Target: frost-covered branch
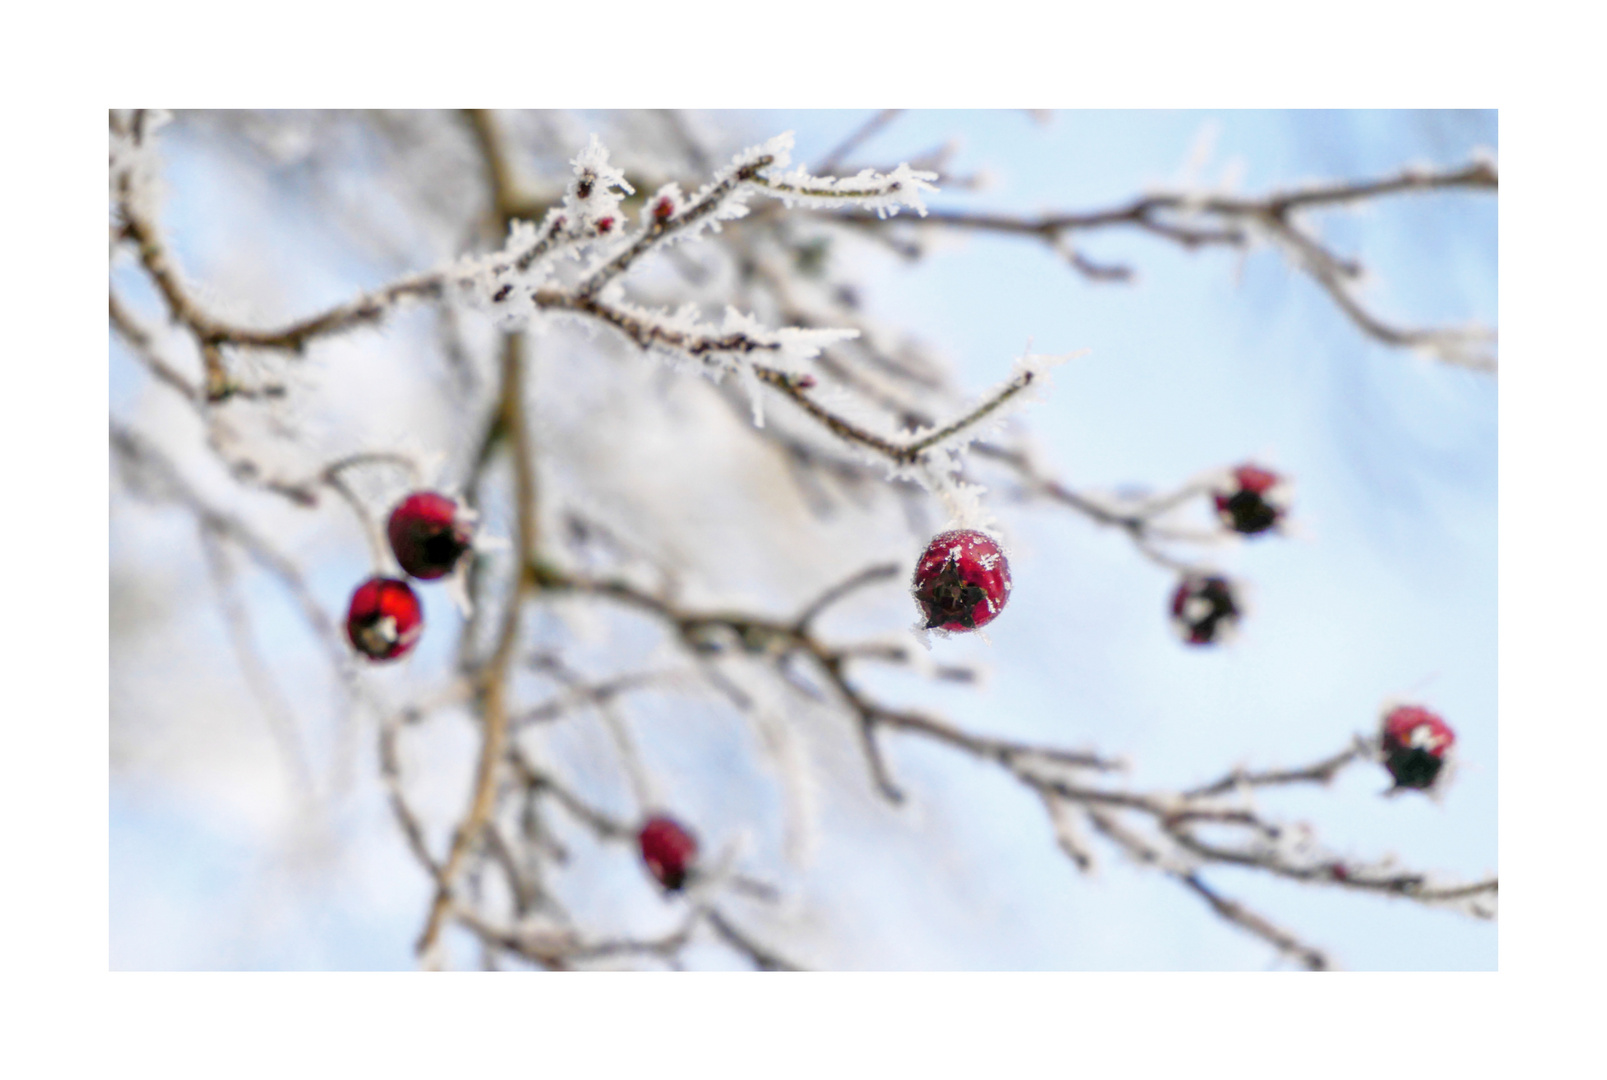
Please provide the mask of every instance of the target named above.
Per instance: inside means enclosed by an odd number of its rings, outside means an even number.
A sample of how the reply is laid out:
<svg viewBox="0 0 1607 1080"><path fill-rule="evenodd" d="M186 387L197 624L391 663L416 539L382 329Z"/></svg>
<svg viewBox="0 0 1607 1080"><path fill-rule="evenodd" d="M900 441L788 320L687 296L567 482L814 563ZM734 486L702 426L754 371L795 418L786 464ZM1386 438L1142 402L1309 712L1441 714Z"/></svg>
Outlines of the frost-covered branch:
<svg viewBox="0 0 1607 1080"><path fill-rule="evenodd" d="M826 277L819 219L785 212L809 208L902 243L882 216L923 206L933 175L911 164L849 177L815 176L791 166L784 138L741 152L719 169L678 116L666 115L677 164L615 167L598 139L562 138L545 148L517 144L514 120L476 109L432 122L478 151L485 199L455 196L449 244L502 242L274 329L239 326L217 315L184 276L158 223L151 116L113 114L112 240L155 291L142 317L111 294L108 319L124 355L191 404L235 481L310 508L331 490L353 506L384 566L387 536L359 469L403 470L414 488L427 484L411 454L366 450L277 476L258 457L229 459L217 434L254 399L287 396L284 386L248 384L252 349L295 355L424 300L468 324L471 308L491 315L450 342L462 422L460 470L466 506L513 516L514 556L467 559L461 568L476 608L464 621L443 693L373 712L379 723L378 772L398 831L433 889L416 947L427 967L443 963L445 929L457 925L479 940L488 966L505 957L557 969L624 959L679 966L687 945L713 940L758 969L791 969L790 961L746 929L741 900L776 901L778 888L740 873L740 836L680 888L648 863L640 836L667 802L626 721L641 692L703 695L736 711L777 767L790 859L794 819L811 820L809 761L797 753L799 716L829 713L856 737L871 789L900 804L899 751L911 739L943 746L983 769L998 769L1046 813L1060 848L1083 870L1109 847L1175 879L1220 917L1312 968L1329 967L1327 955L1217 890L1212 867L1230 866L1307 884L1392 896L1494 918L1497 880L1458 883L1324 849L1306 830L1266 816L1253 798L1293 784L1318 784L1379 754L1375 739L1301 768L1232 772L1182 792L1141 787L1112 755L971 730L933 711L903 706L872 689L870 665L897 665L926 680L973 681L972 669L937 663L909 636L838 639L817 629L843 599L905 576L897 564L836 561L809 602L779 614L687 601L722 582L682 581L671 543L571 544L585 557L571 565L538 524L556 519L561 539L579 512L561 504L575 463L558 444L538 462L535 441L571 388L557 379L529 391L525 330L578 325L708 377L800 471L853 480L855 499L888 480L919 529L928 492L960 523L982 518L975 469L1005 471L1025 491L1127 535L1146 558L1186 576L1198 568L1173 549L1226 535L1178 527L1172 515L1213 493L1198 479L1148 499L1100 495L1059 481L1002 419L1041 388L1052 357L1024 356L1002 382L968 405L934 359L874 323L849 287ZM1419 174L1248 199L1154 195L1108 211L1034 219L937 211L928 224L1035 236L1057 246L1088 276L1122 276L1068 246L1075 233L1127 226L1190 247L1277 242L1372 336L1450 350L1446 341L1390 329L1354 301L1359 269L1319 243L1300 215L1403 192L1496 186L1493 168ZM286 586L356 696L368 683L298 567L244 518L210 505L148 440L113 420L111 439L119 468L135 487L194 515L219 587L231 585L226 551L237 548ZM548 890L546 875L579 865L593 848L642 856L676 925L667 932L581 925ZM467 720L478 750L459 812L434 822L412 798L404 749L410 730L446 710ZM643 658L603 673L551 638L601 612L639 615L685 663ZM589 768L570 768L557 748L607 728L610 766L628 797L623 811L599 794ZM235 646L260 697L276 698L256 660L240 596L220 587ZM663 179L689 163L708 179L689 197ZM497 359L476 356L475 330L496 330ZM193 341L200 364L172 363L163 350ZM875 124L826 157L828 173ZM527 190L519 173L533 161L548 171ZM166 336L146 327L164 314L176 329ZM721 230L746 215L760 228Z"/></svg>
<svg viewBox="0 0 1607 1080"><path fill-rule="evenodd" d="M1145 862L1156 864L1210 902L1216 913L1316 967L1329 966L1323 956L1236 902L1225 900L1198 877L1199 867L1214 864L1240 866L1303 882L1402 897L1426 904L1453 906L1476 917L1493 918L1496 878L1465 884L1440 884L1425 874L1396 870L1386 861L1349 860L1319 847L1305 831L1265 818L1242 797L1252 788L1302 783L1326 783L1346 765L1376 757L1376 747L1361 738L1339 753L1302 768L1254 773L1236 770L1220 780L1181 793L1086 783L1073 778L1080 769L1098 774L1120 772L1123 763L1097 754L976 735L928 714L881 704L861 690L849 675L848 662L864 655L853 648L829 645L797 622L736 613L698 613L616 581L585 579L537 563L529 569L545 594L580 593L613 599L665 621L689 648L705 652L718 637L709 632L718 626L746 652L767 656L779 666L789 654L807 657L858 723L866 762L877 788L893 803L903 801L877 737L884 730L924 738L1002 768L1042 799L1066 848L1069 810L1085 813L1096 830L1131 853L1142 849ZM1199 833L1200 826L1231 829L1251 838L1236 846L1206 839ZM1142 839L1123 816L1132 815L1153 830L1151 838ZM1092 857L1085 854L1075 860L1085 869Z"/></svg>

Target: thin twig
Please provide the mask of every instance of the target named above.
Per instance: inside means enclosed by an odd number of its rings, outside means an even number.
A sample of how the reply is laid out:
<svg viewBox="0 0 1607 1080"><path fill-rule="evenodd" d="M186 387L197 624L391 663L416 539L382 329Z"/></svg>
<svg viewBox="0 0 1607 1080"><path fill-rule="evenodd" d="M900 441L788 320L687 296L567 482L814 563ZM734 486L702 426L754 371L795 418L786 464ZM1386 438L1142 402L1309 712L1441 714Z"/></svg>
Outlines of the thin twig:
<svg viewBox="0 0 1607 1080"><path fill-rule="evenodd" d="M815 171L824 174L836 172L847 157L864 142L877 133L905 110L899 109L884 109L872 116L829 152Z"/></svg>

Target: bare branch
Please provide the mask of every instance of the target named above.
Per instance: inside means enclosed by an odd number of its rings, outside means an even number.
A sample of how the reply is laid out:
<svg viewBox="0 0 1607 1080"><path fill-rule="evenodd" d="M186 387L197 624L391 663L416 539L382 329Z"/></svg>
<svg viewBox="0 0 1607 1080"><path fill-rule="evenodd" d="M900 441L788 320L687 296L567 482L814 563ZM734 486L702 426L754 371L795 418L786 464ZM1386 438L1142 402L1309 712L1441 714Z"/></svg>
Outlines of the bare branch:
<svg viewBox="0 0 1607 1080"><path fill-rule="evenodd" d="M1376 745L1359 735L1354 743L1345 750L1306 767L1287 770L1276 770L1257 773L1235 770L1217 781L1185 792L1187 798L1205 797L1231 791L1241 787L1249 787L1303 783L1327 784L1346 766L1354 762L1367 759L1376 753Z"/></svg>
<svg viewBox="0 0 1607 1080"><path fill-rule="evenodd" d="M1296 223L1299 211L1343 206L1394 195L1448 190L1497 191L1498 173L1492 163L1477 161L1462 166L1440 170L1406 169L1393 176L1369 180L1314 185L1252 199L1219 195L1151 194L1105 210L1026 217L957 211L932 211L913 224L905 218L899 226L993 232L1037 238L1065 254L1083 275L1100 280L1125 280L1131 275L1126 267L1102 267L1088 262L1066 243L1069 234L1116 228L1133 228L1192 249L1209 246L1247 248L1258 233L1271 237L1289 253L1295 265L1313 278L1360 331L1389 346L1424 349L1447 363L1495 372L1494 331L1487 329L1405 329L1392 325L1366 309L1349 284L1361 274L1359 266L1334 254ZM834 220L865 229L882 230L888 223L868 212L837 213Z"/></svg>
<svg viewBox="0 0 1607 1080"><path fill-rule="evenodd" d="M874 115L831 150L817 167L819 173L835 173L849 156L864 142L880 131L905 110L899 109L883 109Z"/></svg>
<svg viewBox="0 0 1607 1080"><path fill-rule="evenodd" d="M1189 889L1204 899L1219 916L1261 938L1313 971L1331 970L1332 965L1326 953L1305 943L1239 902L1225 897L1205 884L1197 874L1186 874L1179 878Z"/></svg>
<svg viewBox="0 0 1607 1080"><path fill-rule="evenodd" d="M436 897L415 949L423 957L432 953L451 900L452 887L494 809L497 777L505 757L508 737L508 674L517 649L523 603L533 583L530 575L520 573L507 604L495 651L480 674L480 700L483 728L481 750L469 809L454 835L452 846L441 869ZM522 335L512 334L505 336L502 367L502 407L513 444L517 533L516 549L522 556L536 550L538 540L533 448L524 403L524 366Z"/></svg>
<svg viewBox="0 0 1607 1080"><path fill-rule="evenodd" d="M794 625L799 634L805 633L815 619L829 607L862 587L891 578L899 572L898 564L879 564L861 571L829 589L807 607L799 616Z"/></svg>
<svg viewBox="0 0 1607 1080"><path fill-rule="evenodd" d="M761 971L796 971L802 969L766 947L760 945L745 933L739 930L715 908L709 908L705 917L710 927L734 949L743 954Z"/></svg>

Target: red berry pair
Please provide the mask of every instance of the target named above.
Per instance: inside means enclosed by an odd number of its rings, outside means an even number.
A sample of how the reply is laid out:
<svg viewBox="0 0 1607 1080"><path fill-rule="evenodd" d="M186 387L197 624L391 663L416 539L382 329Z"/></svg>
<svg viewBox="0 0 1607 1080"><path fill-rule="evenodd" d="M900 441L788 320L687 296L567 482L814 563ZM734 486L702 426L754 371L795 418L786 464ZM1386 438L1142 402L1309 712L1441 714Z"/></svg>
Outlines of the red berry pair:
<svg viewBox="0 0 1607 1080"><path fill-rule="evenodd" d="M1214 500L1218 515L1226 526L1244 535L1262 534L1276 527L1287 514L1286 483L1278 474L1251 464L1245 464L1234 469L1231 475L1231 485L1215 493Z"/></svg>
<svg viewBox="0 0 1607 1080"><path fill-rule="evenodd" d="M1437 715L1419 706L1400 706L1388 712L1384 718L1380 744L1386 768L1394 780L1396 788L1423 790L1431 788L1440 776L1455 738L1454 731Z"/></svg>
<svg viewBox="0 0 1607 1080"><path fill-rule="evenodd" d="M1008 563L997 542L976 530L955 530L940 534L932 540L916 565L912 592L921 612L925 628L956 632L979 629L995 619L1008 601L1012 585Z"/></svg>
<svg viewBox="0 0 1607 1080"><path fill-rule="evenodd" d="M643 824L638 834L638 845L643 861L654 878L667 890L673 892L681 890L693 872L698 852L697 839L674 819L664 815L655 815Z"/></svg>
<svg viewBox="0 0 1607 1080"><path fill-rule="evenodd" d="M401 501L389 517L387 532L394 555L405 572L418 579L435 580L451 572L472 544L472 521L453 499L431 492L416 492ZM423 633L422 607L412 587L404 580L377 576L360 585L351 598L346 624L348 639L356 649L375 661L396 659L411 650Z"/></svg>

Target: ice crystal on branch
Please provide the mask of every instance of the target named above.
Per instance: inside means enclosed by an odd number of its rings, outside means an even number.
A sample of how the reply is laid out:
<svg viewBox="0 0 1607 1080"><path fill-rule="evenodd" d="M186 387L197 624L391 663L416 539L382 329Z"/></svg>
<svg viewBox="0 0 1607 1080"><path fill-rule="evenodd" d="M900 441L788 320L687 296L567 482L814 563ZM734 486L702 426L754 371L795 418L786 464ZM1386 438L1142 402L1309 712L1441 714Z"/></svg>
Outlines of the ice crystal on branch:
<svg viewBox="0 0 1607 1080"><path fill-rule="evenodd" d="M621 170L608 164L608 152L594 134L588 145L573 161L574 175L566 190L560 212L568 218L570 230L575 232L596 231L602 221L618 221L623 197L635 191Z"/></svg>

